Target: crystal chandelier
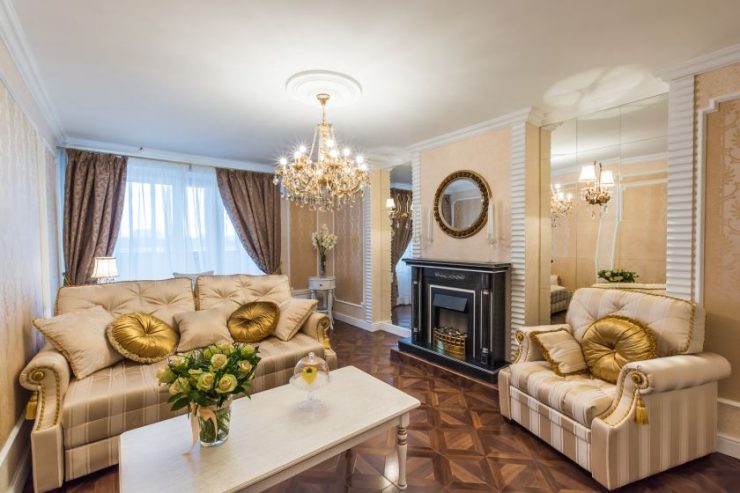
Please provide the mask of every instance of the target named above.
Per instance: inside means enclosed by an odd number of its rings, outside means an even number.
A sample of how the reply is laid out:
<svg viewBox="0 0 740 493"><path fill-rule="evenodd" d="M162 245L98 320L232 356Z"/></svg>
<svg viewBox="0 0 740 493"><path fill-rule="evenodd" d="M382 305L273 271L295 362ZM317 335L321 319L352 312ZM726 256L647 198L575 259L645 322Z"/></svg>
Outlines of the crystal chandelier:
<svg viewBox="0 0 740 493"><path fill-rule="evenodd" d="M610 201L612 194L612 189L615 183L612 171L602 169L602 163L594 161L593 164L583 166L580 174L579 181L585 183L586 185L583 191L583 199L590 205L600 208L601 213L606 212L607 203ZM592 211L592 217L595 217L595 207Z"/></svg>
<svg viewBox="0 0 740 493"><path fill-rule="evenodd" d="M361 155L353 156L351 150L346 147L341 150L335 138L333 125L326 121L326 104L330 96L324 93L316 95L322 107L322 120L316 127L310 149L301 144L294 153L292 161L282 156L275 171L274 184L281 186L282 197L293 202L302 207L307 206L312 210L322 210L329 211L347 204L352 205L368 184L369 179L366 165Z"/></svg>
<svg viewBox="0 0 740 493"><path fill-rule="evenodd" d="M561 189L560 184L555 184L551 191L551 199L550 203L551 209L551 223L552 227L556 227L559 220L564 217L572 210L573 204L573 195L570 193L565 194Z"/></svg>

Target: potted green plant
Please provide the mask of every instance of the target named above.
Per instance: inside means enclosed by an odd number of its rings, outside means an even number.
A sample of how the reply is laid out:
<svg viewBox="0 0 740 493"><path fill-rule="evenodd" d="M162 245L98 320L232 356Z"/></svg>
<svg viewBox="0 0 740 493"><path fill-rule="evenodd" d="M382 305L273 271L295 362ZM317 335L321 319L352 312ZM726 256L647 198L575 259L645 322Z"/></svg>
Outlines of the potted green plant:
<svg viewBox="0 0 740 493"><path fill-rule="evenodd" d="M636 272L626 270L622 269L613 269L611 270L602 270L598 271L598 278L602 279L609 283L635 283L639 276Z"/></svg>

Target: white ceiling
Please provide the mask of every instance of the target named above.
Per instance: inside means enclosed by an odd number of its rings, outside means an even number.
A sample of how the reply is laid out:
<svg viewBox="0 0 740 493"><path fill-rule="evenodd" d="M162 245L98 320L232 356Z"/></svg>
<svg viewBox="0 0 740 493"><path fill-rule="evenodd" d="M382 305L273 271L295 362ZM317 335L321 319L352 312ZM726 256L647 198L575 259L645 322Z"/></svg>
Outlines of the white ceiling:
<svg viewBox="0 0 740 493"><path fill-rule="evenodd" d="M584 0L465 0L403 0L344 1L148 0L14 0L14 5L43 82L68 137L257 162L272 162L285 148L309 137L320 110L291 101L283 87L291 74L308 69L324 69L347 73L362 83L364 95L354 106L328 111L342 142L365 149L401 147L535 104L555 115L591 110L659 93L665 88L650 74L708 52L740 42L740 3L736 0L626 0L615 2Z"/></svg>

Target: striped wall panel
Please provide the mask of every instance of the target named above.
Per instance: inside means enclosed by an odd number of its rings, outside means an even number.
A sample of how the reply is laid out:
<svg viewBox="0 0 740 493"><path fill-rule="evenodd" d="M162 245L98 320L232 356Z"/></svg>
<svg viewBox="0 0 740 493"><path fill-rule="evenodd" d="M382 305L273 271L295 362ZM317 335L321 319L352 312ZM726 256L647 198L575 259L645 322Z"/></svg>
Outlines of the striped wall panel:
<svg viewBox="0 0 740 493"><path fill-rule="evenodd" d="M511 328L510 339L513 355L516 350L517 344L515 340L515 335L519 328L525 324L525 189L525 120L512 124L512 185L511 226L511 261L512 265L511 278Z"/></svg>
<svg viewBox="0 0 740 493"><path fill-rule="evenodd" d="M412 258L420 258L422 254L422 219L420 185L420 153L415 151L412 155L412 210Z"/></svg>
<svg viewBox="0 0 740 493"><path fill-rule="evenodd" d="M668 155L667 216L667 243L666 274L667 292L672 295L688 299L693 299L695 283L694 255L695 247L695 227L696 223L695 210L696 199L694 154L695 148L694 119L694 76L690 75L672 81L670 85L668 124Z"/></svg>

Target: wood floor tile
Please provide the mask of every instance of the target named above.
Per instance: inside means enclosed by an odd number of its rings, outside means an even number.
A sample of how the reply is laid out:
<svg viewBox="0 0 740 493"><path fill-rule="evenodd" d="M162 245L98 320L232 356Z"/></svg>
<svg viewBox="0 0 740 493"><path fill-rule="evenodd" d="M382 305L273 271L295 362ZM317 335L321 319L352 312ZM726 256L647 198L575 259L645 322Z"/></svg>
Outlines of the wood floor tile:
<svg viewBox="0 0 740 493"><path fill-rule="evenodd" d="M495 385L481 383L413 359L400 360L390 352L400 338L384 332L367 332L337 321L332 341L341 364L356 366L420 399L423 405L412 413L408 430L407 493L531 492L556 493L606 491L591 478L590 474L520 426L504 419L499 412L498 393ZM396 484L398 473L394 432L390 430L363 443L348 453L342 454L270 489L268 493L401 493ZM719 454L714 454L622 488L619 493L734 493L740 491L740 460ZM115 493L118 489L118 467L114 467L68 483L59 491L63 493ZM24 493L32 493L30 480Z"/></svg>

